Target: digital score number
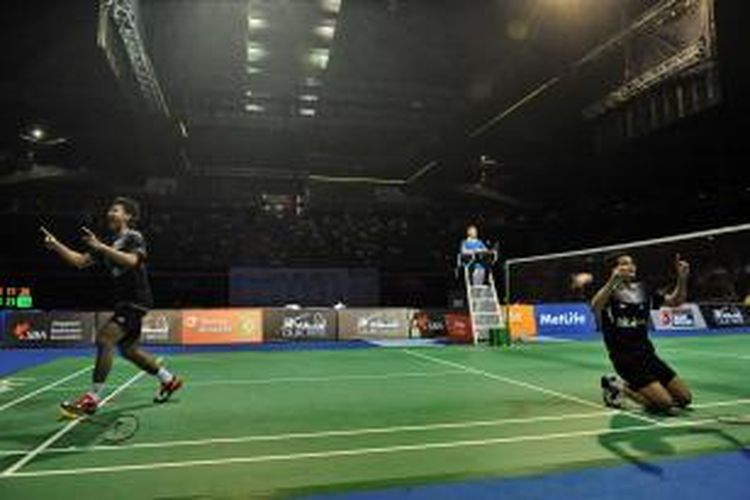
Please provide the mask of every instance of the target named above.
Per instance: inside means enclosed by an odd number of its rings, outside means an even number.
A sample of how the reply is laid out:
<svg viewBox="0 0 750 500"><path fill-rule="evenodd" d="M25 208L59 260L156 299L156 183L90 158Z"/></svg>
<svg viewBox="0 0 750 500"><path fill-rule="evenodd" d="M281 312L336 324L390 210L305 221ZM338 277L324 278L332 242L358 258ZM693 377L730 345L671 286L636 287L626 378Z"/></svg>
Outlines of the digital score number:
<svg viewBox="0 0 750 500"><path fill-rule="evenodd" d="M6 286L0 283L0 309L31 309L34 303L31 287L17 286Z"/></svg>

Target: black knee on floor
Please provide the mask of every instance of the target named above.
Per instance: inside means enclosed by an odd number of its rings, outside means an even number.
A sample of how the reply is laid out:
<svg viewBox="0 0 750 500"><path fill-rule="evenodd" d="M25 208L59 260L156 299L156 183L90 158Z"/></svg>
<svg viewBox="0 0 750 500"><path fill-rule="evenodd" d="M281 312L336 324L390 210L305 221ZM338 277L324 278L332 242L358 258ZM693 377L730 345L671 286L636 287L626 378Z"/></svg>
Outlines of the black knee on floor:
<svg viewBox="0 0 750 500"><path fill-rule="evenodd" d="M682 396L678 398L676 398L675 402L676 406L680 407L681 408L685 408L691 405L692 403L692 398L691 394L686 396Z"/></svg>
<svg viewBox="0 0 750 500"><path fill-rule="evenodd" d="M671 398L660 399L651 401L648 409L652 412L657 413L669 413L677 403Z"/></svg>

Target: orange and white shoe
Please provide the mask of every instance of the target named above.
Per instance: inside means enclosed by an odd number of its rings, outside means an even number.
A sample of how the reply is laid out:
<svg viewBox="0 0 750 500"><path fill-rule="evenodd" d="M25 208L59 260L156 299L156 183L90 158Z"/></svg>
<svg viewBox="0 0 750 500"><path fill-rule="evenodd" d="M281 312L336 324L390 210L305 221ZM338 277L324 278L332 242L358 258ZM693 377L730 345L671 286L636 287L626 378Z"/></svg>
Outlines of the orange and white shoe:
<svg viewBox="0 0 750 500"><path fill-rule="evenodd" d="M176 376L173 376L169 382L163 382L159 390L155 396L153 402L159 404L166 403L172 396L176 392L181 389L183 385L183 380Z"/></svg>
<svg viewBox="0 0 750 500"><path fill-rule="evenodd" d="M74 418L83 416L92 415L97 411L99 404L98 398L92 394L86 393L75 401L65 401L60 404L60 407L63 413Z"/></svg>

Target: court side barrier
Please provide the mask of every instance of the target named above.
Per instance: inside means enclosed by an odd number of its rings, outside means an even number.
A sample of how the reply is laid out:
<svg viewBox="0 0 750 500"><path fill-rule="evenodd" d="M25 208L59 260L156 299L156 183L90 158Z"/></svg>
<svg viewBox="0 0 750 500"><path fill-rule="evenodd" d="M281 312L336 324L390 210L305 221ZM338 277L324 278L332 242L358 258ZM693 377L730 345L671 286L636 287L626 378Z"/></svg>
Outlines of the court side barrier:
<svg viewBox="0 0 750 500"><path fill-rule="evenodd" d="M280 342L355 340L394 340L414 338L444 339L457 343L468 343L472 340L471 323L467 312L444 309L372 308L341 309L325 308L228 308L221 309L153 310L143 319L142 338L144 344L169 345L223 345ZM112 312L26 311L0 311L0 347L63 347L92 345L98 328L111 318ZM538 337L593 338L598 330L596 319L587 303L558 303L554 304L514 304L508 307L508 320L511 337L516 340L533 340ZM732 303L688 304L673 308L662 308L651 312L650 330L664 334L741 331L746 328L750 333L750 306Z"/></svg>

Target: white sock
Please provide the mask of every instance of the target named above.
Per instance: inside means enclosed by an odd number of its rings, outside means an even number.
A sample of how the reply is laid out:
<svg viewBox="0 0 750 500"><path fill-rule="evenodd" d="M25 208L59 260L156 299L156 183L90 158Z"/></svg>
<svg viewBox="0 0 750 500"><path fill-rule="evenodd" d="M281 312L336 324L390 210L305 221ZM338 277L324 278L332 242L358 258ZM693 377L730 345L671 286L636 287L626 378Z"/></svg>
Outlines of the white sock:
<svg viewBox="0 0 750 500"><path fill-rule="evenodd" d="M97 400L97 401L100 400L102 392L104 391L105 385L104 383L93 383L92 386L91 391L90 389L89 394Z"/></svg>
<svg viewBox="0 0 750 500"><path fill-rule="evenodd" d="M167 383L171 382L174 376L165 368L164 367L160 367L156 375L162 383Z"/></svg>

